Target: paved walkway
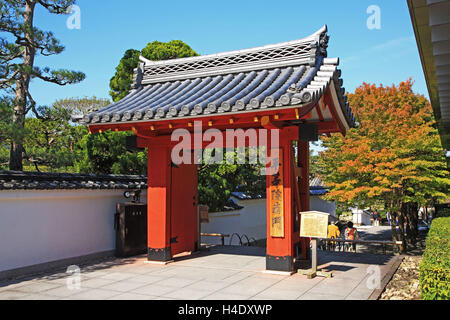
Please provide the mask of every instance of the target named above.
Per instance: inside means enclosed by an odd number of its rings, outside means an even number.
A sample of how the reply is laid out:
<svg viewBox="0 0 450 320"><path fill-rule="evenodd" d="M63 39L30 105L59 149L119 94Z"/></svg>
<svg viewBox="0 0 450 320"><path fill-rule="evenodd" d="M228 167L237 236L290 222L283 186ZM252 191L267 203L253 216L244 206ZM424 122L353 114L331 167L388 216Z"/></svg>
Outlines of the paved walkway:
<svg viewBox="0 0 450 320"><path fill-rule="evenodd" d="M357 227L359 235L360 235L361 239L368 240L386 240L390 241L392 240L392 236L391 227L389 226L371 226L367 227Z"/></svg>
<svg viewBox="0 0 450 320"><path fill-rule="evenodd" d="M178 259L174 262L166 265L148 263L145 256L123 259L114 259L80 267L80 288L69 288L68 284L77 285L74 276L63 271L22 279L0 283L0 299L68 299L72 300L109 299L145 299L186 299L191 300L210 299L219 300L236 299L240 300L255 299L285 300L358 299L367 300L375 290L376 279L383 279L398 261L399 257L358 253L319 252L319 266L333 272L333 278L316 277L308 280L305 275L296 274L289 276L264 273L265 265L265 248L226 246L211 248L193 256Z"/></svg>

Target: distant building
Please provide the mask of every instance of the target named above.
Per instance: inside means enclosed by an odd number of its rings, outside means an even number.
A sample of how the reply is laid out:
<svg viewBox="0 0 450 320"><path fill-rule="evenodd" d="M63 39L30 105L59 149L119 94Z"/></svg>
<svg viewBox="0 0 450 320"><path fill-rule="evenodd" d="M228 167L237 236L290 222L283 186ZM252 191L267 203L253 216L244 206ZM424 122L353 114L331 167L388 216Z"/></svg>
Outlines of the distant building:
<svg viewBox="0 0 450 320"><path fill-rule="evenodd" d="M356 208L351 208L352 216L353 214L352 220L354 224L354 225L358 226L365 225L371 225L372 214L368 211L362 209Z"/></svg>

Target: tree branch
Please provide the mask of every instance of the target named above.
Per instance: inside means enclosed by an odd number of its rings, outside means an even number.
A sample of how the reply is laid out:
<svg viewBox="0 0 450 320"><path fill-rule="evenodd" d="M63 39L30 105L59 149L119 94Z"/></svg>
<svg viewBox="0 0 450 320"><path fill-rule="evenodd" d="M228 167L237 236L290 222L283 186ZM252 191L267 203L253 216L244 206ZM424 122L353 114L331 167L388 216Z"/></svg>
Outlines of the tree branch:
<svg viewBox="0 0 450 320"><path fill-rule="evenodd" d="M84 80L85 76L84 73L80 72L65 70L61 70L51 71L51 75L44 75L40 69L35 68L32 73L33 76L45 81L57 84L63 86L69 84L74 84ZM47 67L44 71L50 73Z"/></svg>
<svg viewBox="0 0 450 320"><path fill-rule="evenodd" d="M36 117L37 118L41 120L46 120L46 118L41 116L37 110L36 107L36 103L32 97L29 91L27 91L27 96L30 102L30 106L26 109L25 113L28 113L30 110L31 109L33 113Z"/></svg>
<svg viewBox="0 0 450 320"><path fill-rule="evenodd" d="M71 6L74 1L69 1L65 4L60 5L52 4L49 3L44 0L38 0L37 2L42 6L48 10L52 13L59 14L65 14L67 13L67 9Z"/></svg>

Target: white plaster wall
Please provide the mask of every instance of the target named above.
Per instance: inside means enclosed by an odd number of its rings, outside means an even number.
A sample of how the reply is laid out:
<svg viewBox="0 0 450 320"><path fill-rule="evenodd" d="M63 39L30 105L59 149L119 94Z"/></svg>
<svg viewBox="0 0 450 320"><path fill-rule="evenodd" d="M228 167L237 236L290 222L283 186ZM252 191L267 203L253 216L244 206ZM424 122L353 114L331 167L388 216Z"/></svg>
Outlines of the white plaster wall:
<svg viewBox="0 0 450 320"><path fill-rule="evenodd" d="M237 201L239 205L244 206L244 208L240 210L221 212L209 213L209 223L201 223L201 232L206 233L220 233L232 235L233 233L244 234L249 238L253 237L257 240L266 238L266 228L267 224L266 219L266 199L256 199L252 200ZM201 236L201 243L220 244L221 242L221 238ZM240 243L236 235L233 239L232 244L236 245ZM229 245L230 238L225 238L225 244ZM245 237L242 242L246 243Z"/></svg>
<svg viewBox="0 0 450 320"><path fill-rule="evenodd" d="M96 253L115 249L114 216L116 203L125 201L122 190L12 190L10 191L0 191L0 271L7 270ZM141 196L142 201L146 202L146 191Z"/></svg>

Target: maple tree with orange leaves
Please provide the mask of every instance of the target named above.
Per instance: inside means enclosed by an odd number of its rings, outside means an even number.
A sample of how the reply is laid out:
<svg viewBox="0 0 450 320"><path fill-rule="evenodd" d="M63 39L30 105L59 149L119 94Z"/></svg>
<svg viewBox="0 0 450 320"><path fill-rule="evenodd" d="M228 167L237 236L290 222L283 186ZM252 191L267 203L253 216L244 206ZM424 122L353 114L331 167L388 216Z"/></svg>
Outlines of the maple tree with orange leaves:
<svg viewBox="0 0 450 320"><path fill-rule="evenodd" d="M319 175L330 189L326 197L344 204L361 208L369 207L381 202L393 214L393 222L397 216L400 225L406 224L406 236L401 232L397 232L393 223L392 229L394 240L402 240L406 251L406 240L414 245L416 240L418 206L431 205L449 198L448 192L450 181L444 154L430 103L424 96L414 93L412 89L413 82L410 78L408 81L388 87L364 83L348 96L349 103L356 118L360 125L348 131L345 136L335 135L321 139L326 150L321 152L318 161Z"/></svg>

